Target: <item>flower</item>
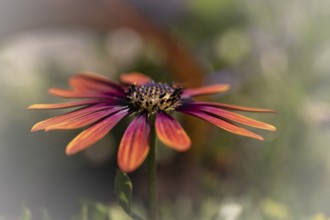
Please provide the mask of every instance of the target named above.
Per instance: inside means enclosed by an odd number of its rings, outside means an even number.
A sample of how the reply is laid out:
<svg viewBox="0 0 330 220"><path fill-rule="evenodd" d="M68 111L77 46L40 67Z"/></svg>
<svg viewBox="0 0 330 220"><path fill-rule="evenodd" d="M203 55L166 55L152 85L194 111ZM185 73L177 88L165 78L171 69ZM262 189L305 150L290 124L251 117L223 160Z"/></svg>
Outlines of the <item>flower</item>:
<svg viewBox="0 0 330 220"><path fill-rule="evenodd" d="M78 98L84 100L55 104L35 104L28 107L28 109L55 109L80 107L76 110L39 122L32 127L32 131L44 130L46 131L53 130L74 129L89 126L72 140L66 147L66 155L73 155L87 148L102 138L123 118L129 116L135 116L122 137L117 156L119 168L125 172L131 172L135 170L143 163L149 152L150 122L154 114L155 131L159 140L168 146L178 151L184 151L189 149L191 145L191 140L183 128L171 115L174 110L200 118L230 132L260 140L264 140L261 136L237 125L236 123L267 130L276 131L274 126L228 111L232 110L256 112L273 112L272 110L237 106L219 103L195 101L194 96L226 92L230 86L226 84L219 84L197 88L190 88L186 89L175 83L170 84L153 82L148 76L135 72L121 75L120 79L124 85L116 83L101 75L93 73L82 73L72 76L69 80L71 90L55 89L49 89L50 94L66 98Z"/></svg>

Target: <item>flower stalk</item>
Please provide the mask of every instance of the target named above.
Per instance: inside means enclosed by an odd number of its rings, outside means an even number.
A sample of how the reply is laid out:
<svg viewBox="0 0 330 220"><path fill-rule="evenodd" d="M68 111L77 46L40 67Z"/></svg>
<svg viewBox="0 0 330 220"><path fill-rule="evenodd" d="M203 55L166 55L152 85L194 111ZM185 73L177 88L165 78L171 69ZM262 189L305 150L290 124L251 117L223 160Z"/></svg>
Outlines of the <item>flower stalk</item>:
<svg viewBox="0 0 330 220"><path fill-rule="evenodd" d="M151 122L150 144L150 149L147 161L148 177L148 185L147 183L148 191L148 220L157 220L158 218L158 210L157 189L157 177L156 162L157 144L157 140L154 123L155 120L153 116Z"/></svg>

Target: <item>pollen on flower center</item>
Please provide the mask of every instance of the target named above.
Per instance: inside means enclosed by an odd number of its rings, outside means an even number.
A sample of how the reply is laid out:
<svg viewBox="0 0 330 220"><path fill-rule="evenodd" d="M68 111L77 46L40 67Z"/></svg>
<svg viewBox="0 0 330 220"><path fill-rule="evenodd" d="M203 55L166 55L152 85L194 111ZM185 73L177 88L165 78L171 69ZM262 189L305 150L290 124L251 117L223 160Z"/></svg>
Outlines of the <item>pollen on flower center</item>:
<svg viewBox="0 0 330 220"><path fill-rule="evenodd" d="M151 82L140 86L133 84L128 87L127 96L133 108L137 108L141 111L145 111L149 113L149 114L153 114L159 111L165 111L167 112L175 110L175 108L181 105L180 98L181 93L182 95L182 88L174 85L169 85L165 83L159 83Z"/></svg>

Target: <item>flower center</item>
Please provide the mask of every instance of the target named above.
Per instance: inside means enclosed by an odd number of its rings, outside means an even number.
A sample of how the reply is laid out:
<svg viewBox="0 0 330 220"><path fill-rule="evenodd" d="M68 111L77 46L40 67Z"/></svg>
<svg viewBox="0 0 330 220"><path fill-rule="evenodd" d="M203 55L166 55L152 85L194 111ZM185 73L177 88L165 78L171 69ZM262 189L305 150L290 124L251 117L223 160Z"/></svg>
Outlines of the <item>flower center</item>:
<svg viewBox="0 0 330 220"><path fill-rule="evenodd" d="M180 100L180 96L182 93L182 88L174 85L169 85L165 83L159 83L151 82L140 86L132 84L128 87L127 96L133 108L137 108L141 111L145 111L149 113L149 114L153 114L159 111L165 111L167 112L172 111L181 104Z"/></svg>

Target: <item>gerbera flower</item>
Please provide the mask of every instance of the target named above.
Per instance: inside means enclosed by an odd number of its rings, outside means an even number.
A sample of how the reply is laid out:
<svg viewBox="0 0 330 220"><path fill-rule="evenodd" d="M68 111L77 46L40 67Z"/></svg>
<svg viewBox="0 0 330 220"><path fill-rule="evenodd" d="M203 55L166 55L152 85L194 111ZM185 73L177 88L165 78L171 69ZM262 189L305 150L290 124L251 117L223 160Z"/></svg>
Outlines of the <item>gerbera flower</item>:
<svg viewBox="0 0 330 220"><path fill-rule="evenodd" d="M89 126L72 140L66 147L66 154L71 155L75 154L90 146L102 138L123 118L129 116L134 117L121 139L118 152L118 164L120 169L125 172L132 172L142 164L149 152L149 143L151 116L155 115L155 128L157 136L162 143L178 151L186 151L191 145L191 140L183 128L171 115L174 110L200 118L230 132L260 140L264 140L261 136L238 126L241 124L257 128L275 131L276 127L229 111L233 110L255 112L274 112L271 110L238 106L220 103L196 101L192 98L196 96L226 92L230 86L226 84L219 84L197 88L190 88L186 89L175 83L170 84L154 82L148 77L140 73L123 74L120 78L124 85L116 83L101 75L93 73L83 73L72 76L69 80L71 90L55 89L49 89L50 94L66 98L80 98L84 100L55 104L38 104L32 105L27 109L54 109L80 107L76 110L39 122L33 126L32 131L45 130L74 129Z"/></svg>

